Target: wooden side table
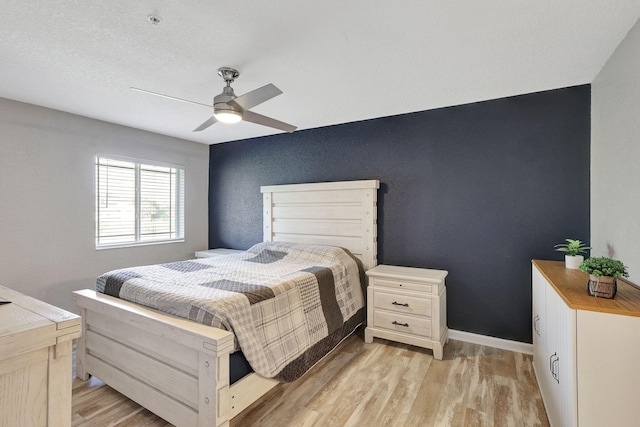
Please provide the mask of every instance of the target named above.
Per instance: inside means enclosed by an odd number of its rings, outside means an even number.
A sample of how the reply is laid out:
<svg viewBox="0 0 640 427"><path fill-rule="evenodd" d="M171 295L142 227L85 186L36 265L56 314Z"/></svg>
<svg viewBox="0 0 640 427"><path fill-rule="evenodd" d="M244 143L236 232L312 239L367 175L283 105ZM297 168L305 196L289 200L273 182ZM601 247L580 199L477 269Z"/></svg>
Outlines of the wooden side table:
<svg viewBox="0 0 640 427"><path fill-rule="evenodd" d="M436 359L441 360L443 356L443 347L448 339L448 330L446 320L446 294L445 279L448 271L384 265L379 265L366 272L369 278L367 294L367 326L365 330L365 342L370 343L377 337L431 349Z"/></svg>
<svg viewBox="0 0 640 427"><path fill-rule="evenodd" d="M0 426L67 427L71 425L72 354L72 341L81 336L81 320L79 316L11 290L0 285L0 301L11 301L0 305Z"/></svg>

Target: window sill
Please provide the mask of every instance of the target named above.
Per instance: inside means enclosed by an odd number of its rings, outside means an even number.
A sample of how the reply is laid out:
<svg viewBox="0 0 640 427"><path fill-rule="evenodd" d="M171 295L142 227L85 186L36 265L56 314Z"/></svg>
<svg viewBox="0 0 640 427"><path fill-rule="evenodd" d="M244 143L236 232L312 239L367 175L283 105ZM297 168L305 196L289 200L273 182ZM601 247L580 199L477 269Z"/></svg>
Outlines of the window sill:
<svg viewBox="0 0 640 427"><path fill-rule="evenodd" d="M184 237L180 239L164 240L144 242L119 243L112 244L96 245L95 249L98 250L116 249L133 247L146 246L166 244L177 243L185 243Z"/></svg>

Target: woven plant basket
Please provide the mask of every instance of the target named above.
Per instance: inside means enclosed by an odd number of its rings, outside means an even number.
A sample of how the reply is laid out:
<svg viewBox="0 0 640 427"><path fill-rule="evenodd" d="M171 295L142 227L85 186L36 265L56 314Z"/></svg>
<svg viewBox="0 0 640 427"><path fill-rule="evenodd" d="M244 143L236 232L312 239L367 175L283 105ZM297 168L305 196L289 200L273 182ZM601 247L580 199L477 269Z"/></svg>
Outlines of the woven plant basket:
<svg viewBox="0 0 640 427"><path fill-rule="evenodd" d="M590 275L590 279L587 286L588 294L596 297L612 299L615 295L617 291L617 287L616 278L609 276L596 276Z"/></svg>

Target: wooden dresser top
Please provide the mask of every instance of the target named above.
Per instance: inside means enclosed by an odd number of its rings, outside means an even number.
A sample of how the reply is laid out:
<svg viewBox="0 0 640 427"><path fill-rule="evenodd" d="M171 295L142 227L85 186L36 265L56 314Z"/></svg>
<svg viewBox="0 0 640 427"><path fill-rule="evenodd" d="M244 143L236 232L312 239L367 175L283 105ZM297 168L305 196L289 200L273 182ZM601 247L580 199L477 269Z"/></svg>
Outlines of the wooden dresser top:
<svg viewBox="0 0 640 427"><path fill-rule="evenodd" d="M0 336L16 332L25 329L32 329L47 325L51 325L55 335L65 335L74 331L79 331L80 327L80 316L12 290L0 285L0 299L11 301L10 304L0 305Z"/></svg>
<svg viewBox="0 0 640 427"><path fill-rule="evenodd" d="M81 336L81 318L77 315L7 288L0 286L0 299L12 302L0 305L0 361L25 355L34 351L59 344Z"/></svg>
<svg viewBox="0 0 640 427"><path fill-rule="evenodd" d="M566 269L563 261L533 260L532 263L555 289L561 297L572 309L593 311L640 317L640 289L622 280L617 280L617 292L614 299L599 298L588 295L587 288L589 276L580 270Z"/></svg>

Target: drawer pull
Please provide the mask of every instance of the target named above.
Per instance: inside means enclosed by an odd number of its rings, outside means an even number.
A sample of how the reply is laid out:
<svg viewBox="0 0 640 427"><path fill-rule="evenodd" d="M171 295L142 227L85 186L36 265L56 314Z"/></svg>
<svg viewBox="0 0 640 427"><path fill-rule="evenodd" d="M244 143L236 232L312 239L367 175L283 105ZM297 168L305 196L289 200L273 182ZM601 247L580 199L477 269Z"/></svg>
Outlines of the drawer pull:
<svg viewBox="0 0 640 427"><path fill-rule="evenodd" d="M554 378L559 385L559 357L558 357L556 352L550 356L550 370L553 378L553 380Z"/></svg>
<svg viewBox="0 0 640 427"><path fill-rule="evenodd" d="M395 301L393 301L392 304L393 305L407 307L408 309L409 305L408 303L399 303Z"/></svg>
<svg viewBox="0 0 640 427"><path fill-rule="evenodd" d="M393 321L392 324L394 325L406 327L409 327L409 324L407 323L400 323L396 321Z"/></svg>

